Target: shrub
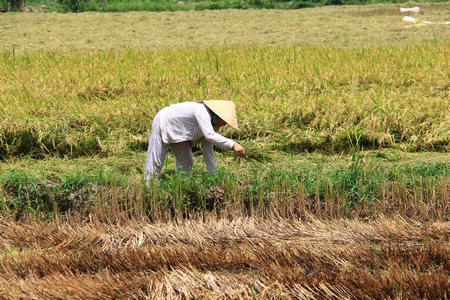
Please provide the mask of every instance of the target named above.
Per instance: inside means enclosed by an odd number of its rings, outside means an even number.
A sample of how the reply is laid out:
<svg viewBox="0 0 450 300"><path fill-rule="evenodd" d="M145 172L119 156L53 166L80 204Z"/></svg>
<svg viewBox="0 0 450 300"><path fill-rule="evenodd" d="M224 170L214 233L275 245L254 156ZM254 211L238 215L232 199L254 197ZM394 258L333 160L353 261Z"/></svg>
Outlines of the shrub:
<svg viewBox="0 0 450 300"><path fill-rule="evenodd" d="M84 8L87 3L87 0L57 0L59 4L61 4L65 10L72 12L79 12L83 11Z"/></svg>

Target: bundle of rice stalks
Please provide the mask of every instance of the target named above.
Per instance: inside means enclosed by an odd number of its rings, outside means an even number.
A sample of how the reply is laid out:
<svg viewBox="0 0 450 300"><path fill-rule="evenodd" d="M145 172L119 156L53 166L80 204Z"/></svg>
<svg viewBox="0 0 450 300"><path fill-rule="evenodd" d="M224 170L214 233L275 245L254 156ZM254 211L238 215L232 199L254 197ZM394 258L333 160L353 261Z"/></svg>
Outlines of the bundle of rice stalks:
<svg viewBox="0 0 450 300"><path fill-rule="evenodd" d="M259 149L254 147L248 147L247 145L246 149L246 153L244 157L235 157L235 159L243 159L247 161L261 163L272 162L271 153L266 150Z"/></svg>

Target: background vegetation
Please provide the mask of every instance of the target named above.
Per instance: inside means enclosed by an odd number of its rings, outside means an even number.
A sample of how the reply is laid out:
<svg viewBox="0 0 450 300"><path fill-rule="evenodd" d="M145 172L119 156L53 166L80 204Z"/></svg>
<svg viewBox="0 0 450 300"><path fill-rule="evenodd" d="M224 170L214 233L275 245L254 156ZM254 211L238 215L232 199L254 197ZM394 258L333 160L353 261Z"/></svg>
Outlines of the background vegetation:
<svg viewBox="0 0 450 300"><path fill-rule="evenodd" d="M409 1L405 0L310 0L296 0L292 1L280 0L223 0L201 1L197 0L191 1L163 0L157 0L137 1L129 0L125 1L121 0L30 0L26 2L28 6L52 11L67 12L81 12L86 11L109 12L149 11L157 12L166 11L183 11L194 10L198 11L207 10L240 9L297 9L311 7L317 7L333 5L361 5L387 3L405 3ZM430 2L447 2L443 0L435 0L431 1L414 1L419 3ZM17 9L18 5L11 7ZM20 1L15 2L20 3Z"/></svg>

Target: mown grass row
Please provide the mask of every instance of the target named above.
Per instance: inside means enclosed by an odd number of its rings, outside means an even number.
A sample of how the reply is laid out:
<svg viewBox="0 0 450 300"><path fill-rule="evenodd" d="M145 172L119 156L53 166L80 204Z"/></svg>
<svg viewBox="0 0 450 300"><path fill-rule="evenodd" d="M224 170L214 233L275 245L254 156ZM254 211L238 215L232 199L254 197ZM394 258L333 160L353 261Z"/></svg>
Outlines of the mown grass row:
<svg viewBox="0 0 450 300"><path fill-rule="evenodd" d="M0 155L2 159L24 155L43 157L49 155L61 157L78 157L99 154L106 156L130 150L145 150L152 119L158 110L171 103L205 99L231 99L236 102L242 130L236 133L228 129L225 133L235 139L246 140L247 145L263 150L279 150L288 152L319 151L330 153L348 151L356 144L363 149L398 148L409 151L448 151L450 142L448 133L450 128L448 101L449 96L448 41L401 46L383 46L371 49L340 49L321 47L273 47L259 46L206 49L173 49L159 52L132 49L89 52L3 52L0 57Z"/></svg>
<svg viewBox="0 0 450 300"><path fill-rule="evenodd" d="M265 220L252 218L189 220L181 222L150 224L144 221L99 222L95 219L79 222L16 222L8 219L1 221L0 272L0 293L6 298L50 298L115 299L119 298L164 299L385 299L447 299L449 292L450 251L448 244L450 224L442 222L424 223L399 217L389 218L382 217L374 221L342 220L325 221L311 218L307 221L273 218Z"/></svg>

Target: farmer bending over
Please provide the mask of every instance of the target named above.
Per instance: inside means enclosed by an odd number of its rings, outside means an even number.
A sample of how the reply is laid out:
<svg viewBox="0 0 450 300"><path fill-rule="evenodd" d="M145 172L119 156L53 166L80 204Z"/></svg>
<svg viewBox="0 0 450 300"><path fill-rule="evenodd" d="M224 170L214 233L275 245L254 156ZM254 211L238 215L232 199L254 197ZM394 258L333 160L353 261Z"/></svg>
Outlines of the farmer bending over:
<svg viewBox="0 0 450 300"><path fill-rule="evenodd" d="M176 158L176 168L187 172L191 170L194 162L191 148L201 142L204 158L208 172L212 172L216 170L216 165L213 150L213 145L217 146L224 149L233 149L236 155L241 156L245 156L245 149L239 144L215 132L215 130L227 124L238 130L238 126L235 105L232 101L222 100L210 100L201 102L188 102L173 104L164 108L158 112L153 121L146 160L145 171L145 180L148 185L152 173L155 178L159 177L165 158L169 146Z"/></svg>

